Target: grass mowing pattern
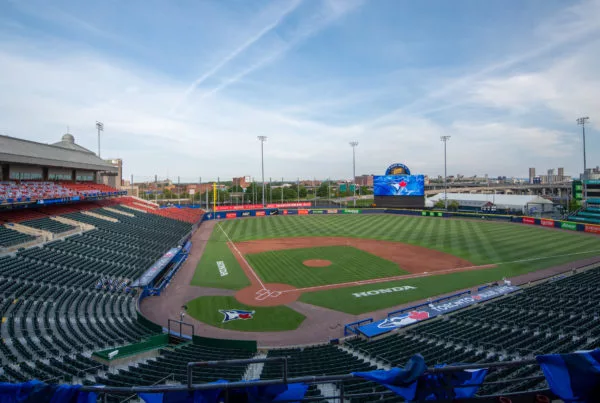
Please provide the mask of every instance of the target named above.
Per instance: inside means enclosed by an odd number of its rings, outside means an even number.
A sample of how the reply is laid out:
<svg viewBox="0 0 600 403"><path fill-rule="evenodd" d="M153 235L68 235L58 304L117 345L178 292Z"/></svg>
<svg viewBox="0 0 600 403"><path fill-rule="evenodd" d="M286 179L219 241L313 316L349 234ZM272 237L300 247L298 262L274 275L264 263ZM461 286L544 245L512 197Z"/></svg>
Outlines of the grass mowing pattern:
<svg viewBox="0 0 600 403"><path fill-rule="evenodd" d="M395 276L409 273L400 269L397 264L364 251L348 246L331 246L327 247L305 248L271 251L246 255L246 259L265 283L283 283L292 285L299 288L322 285L342 283L367 279ZM331 265L327 267L306 267L302 262L308 259L322 259L332 261Z"/></svg>
<svg viewBox="0 0 600 403"><path fill-rule="evenodd" d="M478 265L583 252L590 252L589 255L572 256L571 261L591 256L600 252L600 238L581 233L561 231L532 226L484 221L406 216L383 214L376 215L273 216L264 218L227 221L221 224L234 242L268 238L314 236L333 236L367 238L401 242L434 249L460 257Z"/></svg>
<svg viewBox="0 0 600 403"><path fill-rule="evenodd" d="M218 328L241 331L283 331L296 329L304 321L305 316L285 306L269 307L252 307L238 302L234 297L228 296L204 296L187 302L187 313L191 316L200 321ZM224 315L218 311L226 309L237 309L255 311L253 318L245 320L234 320L229 322L223 323Z"/></svg>
<svg viewBox="0 0 600 403"><path fill-rule="evenodd" d="M476 265L499 264L497 268L471 272L467 272L402 281L308 293L303 294L301 301L355 314L381 309L500 279L505 276L510 277L594 256L600 254L600 238L581 233L561 231L532 226L484 221L391 215L376 215L275 216L266 218L228 221L222 224L234 242L255 239L306 236L335 236L377 239L407 243L439 250L468 260ZM389 293L359 298L354 297L352 293L390 287L399 285L414 285L418 290Z"/></svg>
<svg viewBox="0 0 600 403"><path fill-rule="evenodd" d="M215 226L191 281L191 285L238 290L250 285L251 284L227 244L227 239L218 226ZM228 273L226 276L221 276L217 263L219 261L223 261Z"/></svg>
<svg viewBox="0 0 600 403"><path fill-rule="evenodd" d="M300 297L300 301L352 314L360 314L437 296L459 290L499 280L503 277L508 277L512 276L511 272L515 271L514 267L501 265L496 268L440 275L374 284L305 293ZM417 288L415 289L369 296L357 297L353 294L399 286L411 286ZM565 257L560 259L552 259L544 261L533 262L530 271L551 266L561 265L573 259Z"/></svg>

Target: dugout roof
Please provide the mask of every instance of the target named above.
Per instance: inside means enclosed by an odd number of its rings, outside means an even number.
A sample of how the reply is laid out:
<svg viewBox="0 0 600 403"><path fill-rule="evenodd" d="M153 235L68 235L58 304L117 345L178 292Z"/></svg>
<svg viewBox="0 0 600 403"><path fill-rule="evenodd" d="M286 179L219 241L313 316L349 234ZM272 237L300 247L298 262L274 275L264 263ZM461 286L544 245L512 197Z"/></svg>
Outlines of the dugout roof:
<svg viewBox="0 0 600 403"><path fill-rule="evenodd" d="M100 158L93 152L76 144L73 136L67 133L63 135L61 141L53 144L46 144L12 137L3 135L0 135L0 162L30 165L36 165L97 171L117 172L118 168L105 161Z"/></svg>

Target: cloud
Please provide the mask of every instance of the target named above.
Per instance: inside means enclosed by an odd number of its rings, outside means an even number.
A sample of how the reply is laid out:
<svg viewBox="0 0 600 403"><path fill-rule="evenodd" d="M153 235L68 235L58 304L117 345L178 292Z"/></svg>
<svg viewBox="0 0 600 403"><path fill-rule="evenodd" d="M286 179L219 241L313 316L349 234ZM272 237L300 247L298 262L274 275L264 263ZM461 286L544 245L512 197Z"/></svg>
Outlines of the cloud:
<svg viewBox="0 0 600 403"><path fill-rule="evenodd" d="M173 59L174 70L164 70L144 59L125 58L113 49L72 47L71 42L35 36L0 37L0 129L13 136L47 142L56 142L69 125L79 144L96 151L95 120L103 121L102 156L124 158L126 177L147 178L180 176L182 181L260 175L260 145L255 136L266 135L265 154L266 177L349 178L352 171L352 150L347 142L360 141L356 153L357 173L381 174L390 163L405 162L414 171L436 176L443 171L443 147L439 136L453 136L448 144L448 168L450 173L526 176L528 166L544 169L564 165L566 173L575 175L580 168L580 138L573 120L581 114L590 115L592 124L597 124L592 113L600 108L596 94L600 91L598 47L588 23L573 22L571 38L586 38L580 43L571 39L572 48L554 48L536 56L533 51L508 55L505 60L473 71L457 79L456 68L412 66L374 71L364 67L362 53L349 44L346 53L338 55L334 46L344 40L348 29L369 32L360 12L347 19L342 18L362 3L332 2L302 3L288 12L277 1L255 21L250 38L219 58L218 44L232 42L229 26L216 33L206 60L218 60L205 71L211 74L189 92L192 75L178 74L183 62ZM600 147L592 134L587 145L591 163ZM541 40L549 28L560 22L554 21L534 30ZM392 105L406 105L384 118L374 119ZM280 23L261 36L261 30L285 13ZM182 94L188 94L175 115L168 112L182 101ZM397 40L392 36L387 43L372 42L382 48ZM181 51L191 52L187 41ZM331 69L323 64L338 62ZM318 56L331 52L331 58Z"/></svg>
<svg viewBox="0 0 600 403"><path fill-rule="evenodd" d="M227 55L206 72L192 82L186 90L182 97L175 106L171 109L171 113L174 113L179 106L186 100L193 91L205 81L216 73L228 63L252 46L267 34L277 27L285 18L287 16L297 9L300 4L300 0L294 0L287 3L287 5L278 11L271 21L264 26L257 32Z"/></svg>
<svg viewBox="0 0 600 403"><path fill-rule="evenodd" d="M534 37L520 38L520 42L527 44L524 51L509 55L502 60L497 61L458 77L451 77L432 91L427 92L422 96L392 111L379 116L370 123L375 124L394 118L399 113L409 111L416 113L431 108L431 103L443 103L470 89L475 83L500 74L514 73L513 69L523 69L526 62L533 62L546 56L560 54L567 51L566 47L572 45L577 46L579 42L597 38L600 31L600 25L598 21L600 17L600 0L588 0L562 10L553 17L542 23L534 29ZM454 106L462 104L451 101ZM434 110L440 107L436 104Z"/></svg>
<svg viewBox="0 0 600 403"><path fill-rule="evenodd" d="M362 5L362 0L328 0L323 2L321 7L314 10L306 17L301 17L294 29L283 38L279 34L275 41L276 45L269 47L263 52L259 52L258 60L251 62L249 66L230 76L214 87L201 94L203 98L209 97L237 82L248 75L260 69L276 60L292 49L355 9ZM225 65L262 39L269 33L277 28L282 20L298 7L299 2L294 2L291 7L287 8L276 21L268 25L255 35L195 81L186 91L183 100L201 84L217 72Z"/></svg>
<svg viewBox="0 0 600 403"><path fill-rule="evenodd" d="M600 100L594 95L600 93L600 78L596 75L600 65L600 60L597 56L600 51L600 40L589 43L573 51L570 55L548 65L543 69L533 72L503 76L481 81L475 84L470 92L470 102L521 114L526 114L535 109L543 108L553 114L574 124L576 117L587 115L600 108ZM600 127L597 121L591 121L593 127Z"/></svg>

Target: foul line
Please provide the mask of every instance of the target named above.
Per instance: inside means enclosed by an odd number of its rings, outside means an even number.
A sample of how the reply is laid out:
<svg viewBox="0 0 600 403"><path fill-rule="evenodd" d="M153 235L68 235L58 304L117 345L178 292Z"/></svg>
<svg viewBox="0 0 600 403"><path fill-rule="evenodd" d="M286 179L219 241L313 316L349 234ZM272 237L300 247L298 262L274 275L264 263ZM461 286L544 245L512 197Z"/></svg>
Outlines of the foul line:
<svg viewBox="0 0 600 403"><path fill-rule="evenodd" d="M229 236L224 230L219 223L216 224L226 237L229 243L237 253L246 265L249 271L255 279L259 282L262 289L266 289L264 285L264 284L259 277L245 258L233 242Z"/></svg>
<svg viewBox="0 0 600 403"><path fill-rule="evenodd" d="M496 266L492 264L485 264L487 265L473 266L469 266L457 268L439 270L432 272L424 272L390 277L362 280L352 282L332 284L308 287L291 290L282 290L281 293L296 292L306 292L304 291L323 289L321 290L340 288L344 288L352 286L375 284L385 282L407 279L426 277L439 274L448 274L448 273L464 271L479 269L492 268Z"/></svg>
<svg viewBox="0 0 600 403"><path fill-rule="evenodd" d="M303 292L311 290L323 290L339 288L344 288L352 286L374 284L391 281L416 278L432 276L440 274L446 274L454 272L466 271L480 269L493 268L499 265L514 263L518 263L543 260L548 259L586 254L595 253L600 253L600 250L593 250L595 251L576 252L574 253L532 258L509 261L476 266L470 266L419 273L397 276L375 279L363 280L352 282L333 284L300 288L292 290L282 290L281 293L296 292Z"/></svg>

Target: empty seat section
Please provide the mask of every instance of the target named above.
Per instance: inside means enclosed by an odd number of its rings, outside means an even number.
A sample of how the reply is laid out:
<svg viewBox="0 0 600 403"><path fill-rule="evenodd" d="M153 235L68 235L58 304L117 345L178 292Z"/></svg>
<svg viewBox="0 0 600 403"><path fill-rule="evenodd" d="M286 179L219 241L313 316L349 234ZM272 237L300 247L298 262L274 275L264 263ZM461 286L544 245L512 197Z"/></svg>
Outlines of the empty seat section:
<svg viewBox="0 0 600 403"><path fill-rule="evenodd" d="M24 225L42 230L57 234L74 230L76 227L52 219L47 217L37 219L20 222Z"/></svg>
<svg viewBox="0 0 600 403"><path fill-rule="evenodd" d="M22 233L5 227L0 225L0 247L9 247L32 241L36 239L36 237L31 235Z"/></svg>

